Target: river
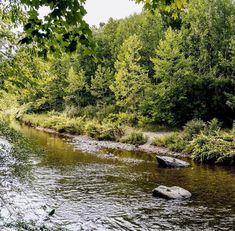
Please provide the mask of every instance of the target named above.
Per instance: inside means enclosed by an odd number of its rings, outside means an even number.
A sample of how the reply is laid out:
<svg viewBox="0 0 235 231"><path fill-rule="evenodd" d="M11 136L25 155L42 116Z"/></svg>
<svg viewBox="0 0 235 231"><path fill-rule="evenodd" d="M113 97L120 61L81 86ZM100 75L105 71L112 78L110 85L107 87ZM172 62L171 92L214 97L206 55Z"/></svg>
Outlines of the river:
<svg viewBox="0 0 235 231"><path fill-rule="evenodd" d="M5 202L1 204L1 213L0 230L17 230L15 225L17 220L34 224L37 227L45 227L49 230L70 230L74 231L83 230L131 230L135 231L150 230L234 230L235 224L235 169L231 167L207 166L202 166L192 163L192 167L183 169L164 169L158 168L154 154L139 153L126 151L104 150L94 153L83 152L75 148L71 139L49 134L25 126L13 125L16 129L23 133L34 145L44 150L43 154L33 154L29 157L32 164L31 177L27 180L11 180L0 188L0 192ZM169 186L180 186L192 192L193 196L190 200L179 201L160 199L152 197L151 191L161 184ZM1 169L1 179L5 178L5 171ZM47 215L54 209L55 213L51 216Z"/></svg>

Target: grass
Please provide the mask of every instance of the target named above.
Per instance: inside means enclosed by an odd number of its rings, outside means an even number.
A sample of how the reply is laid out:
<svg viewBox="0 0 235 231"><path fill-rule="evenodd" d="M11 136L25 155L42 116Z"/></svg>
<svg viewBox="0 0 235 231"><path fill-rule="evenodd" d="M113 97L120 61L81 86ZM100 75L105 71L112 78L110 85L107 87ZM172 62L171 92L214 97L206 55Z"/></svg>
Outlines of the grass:
<svg viewBox="0 0 235 231"><path fill-rule="evenodd" d="M153 145L166 147L173 151L182 152L187 154L197 161L201 163L223 164L230 165L235 165L235 134L234 130L221 130L220 123L215 119L206 123L200 120L193 120L189 122L183 127L183 131L179 132L175 132L169 135L163 137L155 138L152 143ZM23 114L20 118L21 121L29 125L40 126L47 128L51 128L59 132L66 132L71 134L86 135L99 140L105 140L118 141L131 144L138 145L146 143L147 139L142 132L133 130L129 131L122 126L115 123L107 122L102 122L94 119L88 120L83 117L76 117L70 118L62 114L55 113L49 113L47 114Z"/></svg>
<svg viewBox="0 0 235 231"><path fill-rule="evenodd" d="M194 120L187 123L184 128L182 132L174 133L168 136L163 137L154 139L152 143L153 145L166 147L173 151L179 151L185 153L189 155L196 161L200 163L207 163L229 165L235 165L235 134L234 129L225 131L221 130L220 123L215 119L206 123L200 120Z"/></svg>
<svg viewBox="0 0 235 231"><path fill-rule="evenodd" d="M28 125L33 126L39 126L53 129L58 132L63 133L67 133L79 135L87 135L98 140L120 141L126 143L137 145L144 144L147 140L140 131L133 131L127 134L125 128L116 123L107 122L101 122L97 120L93 119L92 120L88 120L83 117L76 117L70 118L62 114L54 114L50 113L48 114L24 114L19 117L18 116L18 120Z"/></svg>
<svg viewBox="0 0 235 231"><path fill-rule="evenodd" d="M132 131L132 132L122 137L120 141L124 143L127 143L137 145L141 145L147 142L147 137L144 136L142 132L138 131Z"/></svg>

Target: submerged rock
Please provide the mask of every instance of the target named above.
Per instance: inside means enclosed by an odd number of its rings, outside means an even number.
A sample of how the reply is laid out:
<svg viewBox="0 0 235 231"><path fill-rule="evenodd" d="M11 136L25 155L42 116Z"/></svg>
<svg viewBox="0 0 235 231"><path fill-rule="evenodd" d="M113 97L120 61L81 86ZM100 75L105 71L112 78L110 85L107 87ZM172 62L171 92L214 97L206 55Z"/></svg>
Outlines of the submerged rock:
<svg viewBox="0 0 235 231"><path fill-rule="evenodd" d="M177 168L188 167L191 165L185 161L171 157L165 156L156 156L157 162L158 160L159 167L172 168Z"/></svg>
<svg viewBox="0 0 235 231"><path fill-rule="evenodd" d="M187 199L191 197L193 195L190 192L182 188L177 186L169 187L161 185L153 190L153 195L154 197L158 197L168 199Z"/></svg>

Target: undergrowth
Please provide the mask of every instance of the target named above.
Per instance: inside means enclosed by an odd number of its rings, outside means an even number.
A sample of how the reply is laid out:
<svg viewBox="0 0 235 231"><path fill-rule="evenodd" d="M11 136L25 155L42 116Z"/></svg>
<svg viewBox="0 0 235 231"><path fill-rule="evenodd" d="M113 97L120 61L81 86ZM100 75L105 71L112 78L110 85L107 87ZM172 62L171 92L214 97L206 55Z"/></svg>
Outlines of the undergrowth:
<svg viewBox="0 0 235 231"><path fill-rule="evenodd" d="M192 156L193 159L198 162L203 163L223 164L230 165L235 165L235 137L234 126L232 130L226 131L221 130L221 125L216 118L206 123L200 120L193 120L187 123L184 127L182 132L178 132L164 137L159 138L155 138L152 143L153 145L166 147L173 151L182 152Z"/></svg>
<svg viewBox="0 0 235 231"><path fill-rule="evenodd" d="M70 118L62 114L54 114L24 114L19 117L18 116L18 120L28 125L33 126L39 126L53 129L60 133L67 133L79 135L86 135L93 138L100 140L119 141L123 142L137 145L144 144L147 140L140 131L133 131L129 134L130 133L126 134L125 127L117 123L112 122L104 120L103 122L98 120L94 119L89 120L83 117L76 117Z"/></svg>
<svg viewBox="0 0 235 231"><path fill-rule="evenodd" d="M147 137L144 136L142 132L138 131L132 131L131 133L124 136L120 139L121 142L126 143L137 145L141 145L147 142Z"/></svg>

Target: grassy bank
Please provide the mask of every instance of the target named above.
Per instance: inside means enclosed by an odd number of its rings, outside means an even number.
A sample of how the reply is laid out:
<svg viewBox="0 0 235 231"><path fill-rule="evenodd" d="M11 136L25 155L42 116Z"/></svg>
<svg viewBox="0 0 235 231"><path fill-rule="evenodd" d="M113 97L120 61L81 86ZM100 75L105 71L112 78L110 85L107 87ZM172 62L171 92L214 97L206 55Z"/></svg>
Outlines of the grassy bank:
<svg viewBox="0 0 235 231"><path fill-rule="evenodd" d="M184 127L182 132L177 132L165 137L155 139L152 144L157 146L161 146L166 147L173 151L177 151L185 153L192 157L196 161L202 163L218 164L229 165L235 165L235 128L228 130L222 130L218 120L214 119L207 123L200 120L193 120L187 123Z"/></svg>
<svg viewBox="0 0 235 231"><path fill-rule="evenodd" d="M227 130L222 130L219 122L215 118L213 120L207 123L200 120L193 120L189 122L184 126L183 130L179 132L175 132L170 135L154 139L152 144L156 146L166 147L172 151L182 152L200 163L220 164L229 165L235 165L235 129ZM99 140L107 140L140 145L147 142L147 138L138 130L127 128L119 124L109 122L105 121L101 122L95 119L89 120L82 117L78 117L70 118L61 114L47 113L49 114L24 114L18 117L19 120L24 123L31 126L39 126L56 130L58 132L62 133L62 132L79 135L86 135Z"/></svg>
<svg viewBox="0 0 235 231"><path fill-rule="evenodd" d="M128 129L125 127L119 124L106 121L101 122L97 120L93 119L92 120L88 120L83 117L76 117L70 118L61 114L47 113L49 114L24 114L16 118L21 122L27 125L32 126L39 126L52 129L60 133L68 133L78 135L86 135L93 138L100 140L118 141L119 142L128 143L138 145L144 144L147 140L141 131L132 129Z"/></svg>

